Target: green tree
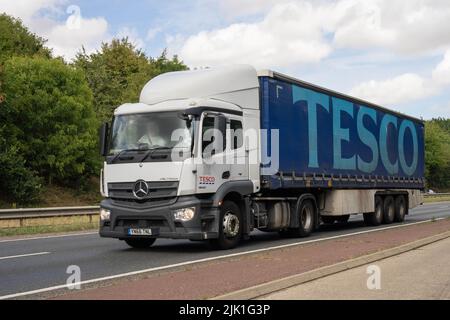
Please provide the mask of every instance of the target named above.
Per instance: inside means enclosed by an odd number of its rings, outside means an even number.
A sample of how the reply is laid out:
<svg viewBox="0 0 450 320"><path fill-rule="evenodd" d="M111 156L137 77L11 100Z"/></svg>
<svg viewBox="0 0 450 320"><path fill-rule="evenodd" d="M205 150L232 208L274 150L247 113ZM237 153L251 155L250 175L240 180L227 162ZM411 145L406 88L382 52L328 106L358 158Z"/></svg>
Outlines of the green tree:
<svg viewBox="0 0 450 320"><path fill-rule="evenodd" d="M3 63L12 56L41 56L49 58L51 57L51 50L45 47L45 40L42 38L32 33L22 24L21 20L15 18L3 13L4 14L0 14L0 78L3 68ZM0 81L0 105L4 99L5 94Z"/></svg>
<svg viewBox="0 0 450 320"><path fill-rule="evenodd" d="M45 45L46 40L32 33L22 24L21 20L15 18L5 14L0 14L0 64L4 63L9 58L13 56L33 56L37 55L49 58L51 57L51 52Z"/></svg>
<svg viewBox="0 0 450 320"><path fill-rule="evenodd" d="M86 81L83 72L65 64L60 60L37 57L33 58L14 57L6 61L4 65L3 81L6 98L1 106L0 125L9 135L8 141L14 142L14 149L21 154L28 168L46 179L51 183L54 179L61 183L73 184L89 174L97 170L98 166L96 154L96 132L98 125L93 109L93 101L92 94Z"/></svg>
<svg viewBox="0 0 450 320"><path fill-rule="evenodd" d="M444 130L439 123L439 121L432 120L425 123L425 170L428 186L432 188L446 188L450 187L450 133Z"/></svg>
<svg viewBox="0 0 450 320"><path fill-rule="evenodd" d="M163 72L179 70L184 70L187 68L176 56L172 59L168 59L165 52L159 57L155 59L146 57L145 53L135 47L126 37L122 39L115 39L110 43L103 43L100 50L92 54L88 54L83 50L77 54L74 63L76 67L83 69L86 75L89 85L93 92L94 98L95 111L99 120L104 121L108 121L111 117L114 109L120 105L127 102L137 102L141 91L143 87L150 79Z"/></svg>
<svg viewBox="0 0 450 320"><path fill-rule="evenodd" d="M8 136L3 127L0 131L0 192L2 195L2 199L12 203L28 203L38 201L41 190L42 182L35 172L27 168L25 159L23 158L17 145L14 141L6 139Z"/></svg>

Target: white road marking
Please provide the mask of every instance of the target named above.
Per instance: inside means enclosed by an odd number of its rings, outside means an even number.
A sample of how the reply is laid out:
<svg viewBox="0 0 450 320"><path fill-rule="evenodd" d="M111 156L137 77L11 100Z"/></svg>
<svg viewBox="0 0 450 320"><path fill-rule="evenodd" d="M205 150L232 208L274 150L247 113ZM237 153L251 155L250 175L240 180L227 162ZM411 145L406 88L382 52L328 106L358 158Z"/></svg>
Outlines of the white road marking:
<svg viewBox="0 0 450 320"><path fill-rule="evenodd" d="M80 236L89 235L98 234L98 231L94 232L76 233L70 234L56 235L46 236L34 237L26 238L10 239L4 240L0 240L0 243L12 242L21 241L33 240L46 239L59 238L63 237Z"/></svg>
<svg viewBox="0 0 450 320"><path fill-rule="evenodd" d="M438 219L433 219L385 227L339 235L329 237L298 242L275 246L236 253L223 255L184 262L163 266L145 269L98 278L82 281L75 283L60 285L34 290L23 292L0 296L0 300L8 299L12 299L29 295L47 292L61 289L65 289L69 286L83 285L120 278L142 274L144 273L158 271L185 266L193 264L218 260L226 258L235 257L256 253L285 248L306 244L351 236L356 235L375 232L385 230L398 228L446 219L447 218L436 218Z"/></svg>
<svg viewBox="0 0 450 320"><path fill-rule="evenodd" d="M17 258L26 257L42 255L50 254L50 252L39 252L37 253L33 253L27 254L17 255L1 257L0 256L0 260L13 259Z"/></svg>

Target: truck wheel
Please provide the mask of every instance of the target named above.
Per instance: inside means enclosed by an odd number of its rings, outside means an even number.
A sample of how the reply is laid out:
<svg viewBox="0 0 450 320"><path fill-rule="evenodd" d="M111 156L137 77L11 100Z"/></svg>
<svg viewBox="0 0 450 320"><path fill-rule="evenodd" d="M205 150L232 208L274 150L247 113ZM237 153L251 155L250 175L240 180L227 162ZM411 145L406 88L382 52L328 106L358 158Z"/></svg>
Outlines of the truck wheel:
<svg viewBox="0 0 450 320"><path fill-rule="evenodd" d="M363 215L365 224L369 226L377 226L381 224L383 220L383 202L381 197L376 195L375 200L375 210L374 212L364 213Z"/></svg>
<svg viewBox="0 0 450 320"><path fill-rule="evenodd" d="M332 216L321 216L321 219L323 223L328 224L332 224L336 221L336 217Z"/></svg>
<svg viewBox="0 0 450 320"><path fill-rule="evenodd" d="M125 239L125 242L131 247L140 249L147 248L148 248L153 245L153 243L157 240L154 238L138 238L136 239Z"/></svg>
<svg viewBox="0 0 450 320"><path fill-rule="evenodd" d="M343 216L338 216L336 217L336 221L339 223L347 223L350 217L350 215L341 215Z"/></svg>
<svg viewBox="0 0 450 320"><path fill-rule="evenodd" d="M394 220L395 216L395 204L394 199L392 196L388 196L386 197L385 197L383 205L383 223L387 224L391 224Z"/></svg>
<svg viewBox="0 0 450 320"><path fill-rule="evenodd" d="M219 237L216 239L211 239L210 243L215 249L225 250L233 248L238 244L241 239L242 231L242 218L240 210L238 206L234 202L230 201L224 201L221 207L220 212Z"/></svg>
<svg viewBox="0 0 450 320"><path fill-rule="evenodd" d="M297 237L306 237L310 235L314 228L315 222L314 224L315 216L315 208L314 203L310 200L304 200L300 205L298 209L299 223L299 228L293 229L293 234Z"/></svg>
<svg viewBox="0 0 450 320"><path fill-rule="evenodd" d="M394 221L397 222L403 222L408 209L407 203L404 196L402 195L395 197L395 214Z"/></svg>

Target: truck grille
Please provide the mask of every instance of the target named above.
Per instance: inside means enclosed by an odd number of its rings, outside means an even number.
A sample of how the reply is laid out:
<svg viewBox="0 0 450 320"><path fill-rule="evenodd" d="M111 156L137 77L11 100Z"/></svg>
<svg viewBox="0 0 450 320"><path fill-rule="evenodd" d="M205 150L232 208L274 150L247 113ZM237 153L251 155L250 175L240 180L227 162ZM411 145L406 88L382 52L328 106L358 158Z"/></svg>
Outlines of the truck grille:
<svg viewBox="0 0 450 320"><path fill-rule="evenodd" d="M176 200L179 181L162 181L152 182L147 182L149 189L148 195L141 199L138 199L134 196L133 191L136 182L112 183L108 183L108 187L109 197L115 201L132 206L145 204L158 205L163 205Z"/></svg>

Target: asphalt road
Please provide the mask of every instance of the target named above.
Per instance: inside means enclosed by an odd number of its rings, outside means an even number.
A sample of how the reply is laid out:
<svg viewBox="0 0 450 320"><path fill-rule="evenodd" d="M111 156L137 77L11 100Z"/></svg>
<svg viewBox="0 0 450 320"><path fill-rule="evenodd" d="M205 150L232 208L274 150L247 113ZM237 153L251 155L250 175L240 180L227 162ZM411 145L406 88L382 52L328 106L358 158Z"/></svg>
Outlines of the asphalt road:
<svg viewBox="0 0 450 320"><path fill-rule="evenodd" d="M365 227L361 215L351 217L348 224L328 226L323 226L310 237L302 239L282 239L275 233L255 232L249 240L242 243L238 248L227 251L212 251L206 243L181 240L158 239L152 248L141 250L131 249L123 242L113 239L100 238L96 233L27 239L0 240L0 298L9 295L65 284L69 274L66 273L68 266L75 265L80 267L82 281L179 263L249 251L273 246L327 238L335 236L386 228L386 225L378 227ZM410 211L404 224L427 220L433 218L450 217L450 202L427 204Z"/></svg>

